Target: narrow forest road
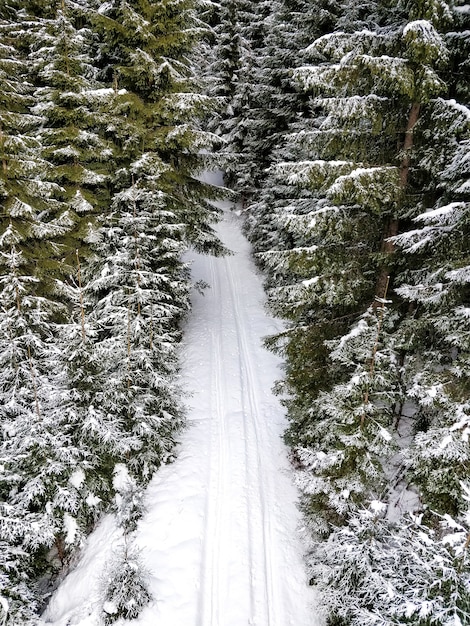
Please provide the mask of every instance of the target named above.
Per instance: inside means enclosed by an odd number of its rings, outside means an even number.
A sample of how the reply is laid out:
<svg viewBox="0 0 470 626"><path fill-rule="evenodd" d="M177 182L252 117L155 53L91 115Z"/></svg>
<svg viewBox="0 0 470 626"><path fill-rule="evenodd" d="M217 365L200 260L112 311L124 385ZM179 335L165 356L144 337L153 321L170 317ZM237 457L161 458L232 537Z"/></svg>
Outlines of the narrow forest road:
<svg viewBox="0 0 470 626"><path fill-rule="evenodd" d="M265 315L263 286L250 257L250 247L240 230L240 219L227 209L224 220L218 225L219 236L234 254L223 259L191 254L194 281L202 280L210 285L202 294L195 291L192 298L193 309L187 325L183 353L182 385L189 393L189 426L183 437L176 462L159 470L147 490L147 512L139 525L137 541L146 565L151 573L151 587L155 600L132 624L139 626L310 626L316 625L313 591L307 585L298 530L300 519L296 506L297 493L292 484L286 450L281 437L286 424L283 410L271 391L274 381L280 376L279 359L262 348L262 337L279 329L281 324ZM71 623L95 624L88 620Z"/></svg>

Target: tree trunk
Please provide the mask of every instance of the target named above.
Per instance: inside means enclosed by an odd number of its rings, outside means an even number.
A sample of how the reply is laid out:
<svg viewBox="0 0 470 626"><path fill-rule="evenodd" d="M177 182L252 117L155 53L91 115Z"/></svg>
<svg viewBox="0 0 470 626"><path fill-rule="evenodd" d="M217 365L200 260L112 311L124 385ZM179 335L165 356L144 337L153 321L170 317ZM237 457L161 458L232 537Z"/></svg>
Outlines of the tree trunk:
<svg viewBox="0 0 470 626"><path fill-rule="evenodd" d="M380 272L376 285L376 298L373 306L376 307L380 304L377 298L382 298L387 284L390 279L389 272L389 257L395 252L395 243L389 239L398 234L399 226L399 219L395 216L391 216L386 223L382 242L381 251L386 257L384 264ZM419 118L420 108L420 103L414 102L410 110L402 148L403 152L403 157L400 166L400 186L403 196L406 190L411 162L410 152L413 145L413 135L415 126Z"/></svg>

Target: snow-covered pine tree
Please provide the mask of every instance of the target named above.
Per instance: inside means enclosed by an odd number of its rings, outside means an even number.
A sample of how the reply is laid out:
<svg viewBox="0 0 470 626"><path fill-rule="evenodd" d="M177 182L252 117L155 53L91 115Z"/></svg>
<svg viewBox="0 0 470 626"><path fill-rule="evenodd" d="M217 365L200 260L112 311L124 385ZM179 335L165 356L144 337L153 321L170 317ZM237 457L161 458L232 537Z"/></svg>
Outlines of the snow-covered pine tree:
<svg viewBox="0 0 470 626"><path fill-rule="evenodd" d="M15 626L19 624L26 626L33 626L37 624L37 612L41 599L36 580L36 572L31 565L31 554L44 545L50 545L53 541L52 534L48 527L47 520L43 520L43 515L35 513L31 514L0 502L0 531L2 539L0 541L0 617L4 626Z"/></svg>
<svg viewBox="0 0 470 626"><path fill-rule="evenodd" d="M276 21L279 4L227 0L221 4L220 20L216 28L217 36L214 46L214 62L208 69L215 77L214 83L217 94L223 98L225 106L215 123L217 133L222 137L227 160L224 169L227 183L241 195L244 204L251 201L265 175L265 171L276 138L286 126L285 116L295 115L295 108L282 107L279 101L282 97L282 90L292 91L286 80L288 69L285 59L288 55L282 35L285 30L282 20Z"/></svg>
<svg viewBox="0 0 470 626"><path fill-rule="evenodd" d="M371 307L341 340L326 341L334 369L343 371L343 381L318 394L307 410L308 427L296 434L295 460L298 465L297 482L305 495L304 504L312 532L317 536L327 536L333 527L347 523L351 514L371 501L382 497L387 491L387 479L385 467L395 448L390 430L396 401L400 391L398 366L392 343L383 341L383 336L393 324L393 319L383 304L377 317Z"/></svg>
<svg viewBox="0 0 470 626"><path fill-rule="evenodd" d="M245 230L257 251L288 248L293 245L292 233L286 232L276 218L277 212L283 212L283 207L295 205L301 199L296 197L296 191L304 199L309 192L281 182L273 173L273 169L263 170L272 164L301 158L298 150L288 143L286 135L298 128L304 128L305 120L304 114L308 112L308 96L293 85L291 79L292 70L301 64L306 46L314 39L332 30L335 20L333 9L328 1L312 3L295 0L285 0L275 4L267 22L265 43L258 80L264 95L262 105L251 115L260 117L257 127L253 128L254 136L262 147L262 156L259 149L254 157L253 168L259 163L263 165L257 170L258 184L246 214ZM280 241L276 247L275 240L279 235Z"/></svg>
<svg viewBox="0 0 470 626"><path fill-rule="evenodd" d="M211 54L210 61L204 67L209 92L220 100L220 105L210 121L210 126L221 139L222 144L229 138L237 118L234 109L234 100L238 87L238 78L243 48L243 41L240 31L238 13L238 4L236 0L221 0L218 11L214 15L215 22L213 29L213 37L208 41L211 46Z"/></svg>
<svg viewBox="0 0 470 626"><path fill-rule="evenodd" d="M34 587L37 576L48 576L61 565L64 557L64 545L76 541L74 517L81 506L80 496L71 478L83 460L84 452L74 445L73 432L61 409L61 397L57 371L57 354L52 340L53 328L51 321L57 314L58 305L35 293L39 279L26 273L28 263L17 249L16 242L21 240L11 227L5 231L0 239L4 272L0 278L0 330L0 369L2 373L0 389L0 418L2 429L0 493L3 509L3 522L0 532L0 539L9 545L9 551L18 552ZM4 534L2 530L7 529L19 519L28 520L35 512L38 518L34 523L38 537L34 546L27 545L25 536ZM15 624L25 608L15 602L15 612L7 623ZM13 576L12 586L18 573L15 565L5 574ZM53 552L58 558L54 565Z"/></svg>
<svg viewBox="0 0 470 626"><path fill-rule="evenodd" d="M181 425L181 410L174 381L176 366L176 345L179 337L178 324L187 307L188 286L186 269L180 256L188 242L205 251L221 249L210 225L218 213L205 200L213 194L208 187L192 176L205 161L197 155L200 149L209 145L207 135L190 124L207 107L208 99L193 92L193 77L186 57L195 40L199 26L191 3L174 5L169 3L155 5L119 2L106 3L94 18L100 39L98 60L102 77L115 87L112 105L115 115L108 134L115 147L116 172L111 183L113 198L109 212L102 216L93 258L84 270L85 289L93 301L92 325L99 328L94 343L108 374L101 405L108 414L114 415L128 440L135 442L124 460L134 476L145 482L157 466L169 458L175 435Z"/></svg>
<svg viewBox="0 0 470 626"><path fill-rule="evenodd" d="M86 260L99 216L109 212L110 194L110 174L114 165L114 146L107 136L107 128L112 122L110 102L115 93L112 88L104 88L97 80L97 70L92 63L94 33L90 29L93 13L87 4L62 0L54 5L55 13L48 6L47 17L37 18L28 34L32 74L36 83L34 112L43 117L39 134L43 157L48 166L44 176L55 185L55 200L41 216L46 223L58 213L69 226L64 236L54 240L61 261L55 297L67 305L66 313L54 327L57 383L61 392L61 415L70 434L70 445L79 447L83 455L68 479L77 492L72 521L77 526L76 541L87 532L101 511L109 505L112 495L111 475L114 464L139 446L135 439L124 432L118 417L106 411L101 401L107 373L96 350L94 339L97 333L88 317L89 305L81 269ZM60 546L65 555L73 546L70 540L67 545Z"/></svg>
<svg viewBox="0 0 470 626"><path fill-rule="evenodd" d="M276 341L288 358L287 390L296 395L287 401L292 422L288 437L292 443L304 442L295 452L306 510L315 533L332 531L327 547L317 542L317 548L334 554L343 534L354 534L355 518L375 492L364 489L373 480L376 495L387 486L383 452L375 448L380 436L390 440L394 412L399 416L406 396L420 403L424 418L434 413L434 423L444 425L441 431L428 427L429 437L420 433L409 455L414 479L420 485L425 506L456 513L462 506L462 492L458 479L468 457L466 389L468 349L466 320L458 324L457 317L465 313L465 246L468 161L467 110L453 100L443 100L445 85L439 74L450 56L435 28L446 24L451 15L446 3L412 4L390 8L379 2L364 15L351 2L344 17L355 15L361 26L356 30L343 19L342 29L318 40L310 49L318 55L318 65L299 69L297 75L313 93L316 117L307 130L292 137L296 144L310 152L310 158L278 165L277 172L282 181L312 189L310 202L291 203L277 218L283 229L292 234L291 250L267 250L261 258L285 283L271 294L275 308L293 321L293 326ZM373 623L383 616L418 624L465 623L467 602L458 568L454 569L453 555L434 543L428 554L441 553L435 562L446 562L446 593L430 597L425 594L412 607L402 593L414 594L415 570L403 579L402 591L395 593L388 581L384 586L391 592L387 609L368 601L366 586L343 570L328 581L342 610L329 612L330 624ZM378 428L351 466L349 486L341 462L353 457L358 436L347 441L348 428L361 405L364 413L371 398L373 411L368 415ZM433 209L419 219L425 226L391 239L398 230L407 231L410 217L421 215L426 207ZM390 559L391 578L400 579L403 571L393 569L411 544L403 538L403 550ZM449 236L434 264L429 262L428 249ZM367 457L377 463L366 479L356 473ZM382 571L371 563L364 580L378 579ZM385 538L381 552L401 549ZM318 524L318 501L329 526ZM396 254L399 243L415 257ZM341 516L326 516L333 502ZM352 541L339 549L352 556ZM345 502L333 501L334 487ZM389 312L382 317L385 294ZM366 334L376 325L375 340ZM309 354L320 345L319 358ZM424 563L429 556L420 548ZM424 283L423 300L418 294ZM375 300L368 313L361 313ZM346 453L338 442L346 443ZM367 425L367 414L360 418Z"/></svg>
<svg viewBox="0 0 470 626"><path fill-rule="evenodd" d="M131 174L123 181L123 172L135 161L148 153L149 160L155 155L159 180L158 189L163 192L166 204L184 227L184 239L201 251L218 253L223 250L210 225L218 220L218 211L208 201L217 198L220 192L197 179L196 175L213 162L210 154L205 156L204 152L209 150L214 139L212 135L198 128L200 120L208 116L212 105L211 98L198 93L198 82L188 58L195 42L203 31L197 12L197 2L187 2L147 4L116 2L107 3L95 18L101 41L98 61L103 79L114 86L116 93L112 106L115 114L115 125L108 129L118 149L116 187L117 192L132 186ZM164 171L158 165L161 161L167 166Z"/></svg>
<svg viewBox="0 0 470 626"><path fill-rule="evenodd" d="M33 252L34 277L27 295L33 298L39 294L44 296L39 306L48 347L32 354L35 359L42 352L42 362L36 366L39 372L46 362L53 384L46 377L37 377L37 395L50 400L37 403L37 412L48 434L43 436L45 446L56 447L62 457L55 472L50 471L45 458L55 458L53 453L37 454L35 466L34 455L28 462L28 476L21 478L25 484L33 480L40 483L48 472L57 485L58 495L45 494L46 488L33 503L34 507L48 506L51 526L55 531L59 566L64 563L71 550L96 517L99 503L106 504L102 497L110 488L104 489L96 461L99 444L113 439L112 429L99 435L104 439L95 441L95 450L83 435L83 427L90 422L82 420L86 399L80 395L83 387L90 393L90 378L97 371L84 371L77 362L71 363L76 355L77 345L70 331L74 324L69 319L74 304L72 278L76 272L78 255L87 247L86 240L92 228L92 214L103 208L107 195L103 161L113 154L95 130L103 130L97 120L97 104L113 90L95 92L92 68L87 57L89 32L83 28L79 33L71 22L72 8L65 0L55 16L49 6L46 12L51 18L41 17L43 13L40 3L34 8L41 16L25 16L24 21L28 28L20 39L25 51L29 49L29 65L36 84L31 110L42 121L35 138L35 153L41 155L39 176L34 180L46 196L43 200L37 193L36 204L38 210L31 231L42 243L40 248L30 245L20 258L20 265L25 266L24 256ZM15 224L11 223L12 254L23 247L21 231L14 233ZM13 305L19 310L24 306L19 294ZM38 332L38 324L32 318L30 332ZM54 422L57 429L57 441L55 446L52 437ZM23 446L21 442L15 441L12 445ZM39 439L42 435L32 428ZM91 354L88 364L94 360ZM88 405L86 413L92 410Z"/></svg>
<svg viewBox="0 0 470 626"><path fill-rule="evenodd" d="M29 79L27 65L14 44L18 45L24 32L22 21L8 20L0 22L2 41L0 48L0 77L2 96L1 102L0 155L2 163L2 171L0 175L0 193L1 209L0 236L7 230L15 232L17 252L23 252L23 262L28 266L24 269L30 276L39 274L38 259L42 259L41 270L42 290L46 291L46 282L50 287L52 282L45 269L49 258L55 259L54 248L46 238L53 234L60 235L66 230L66 226L57 220L51 221L47 227L41 228L41 216L52 200L53 186L42 180L47 165L40 157L40 143L35 136L41 120L38 116L30 113L29 108L33 102L33 87ZM51 271L53 260L46 269Z"/></svg>
<svg viewBox="0 0 470 626"><path fill-rule="evenodd" d="M52 545L69 532L64 526L66 516L77 504L73 486L68 492L68 479L81 455L70 440L71 433L60 412L60 390L57 379L56 354L52 340L54 320L66 315L65 306L50 296L56 289L60 266L56 243L70 227L67 221L56 215L47 221L42 218L56 203L54 196L58 186L46 180L47 164L41 157L37 130L41 120L30 112L33 90L22 54L10 44L24 44L26 32L26 19L23 13L18 21L13 13L11 19L0 24L2 35L2 97L0 250L1 402L1 496L3 516L0 538L6 547L5 575L10 579L12 590L16 588L18 580L27 574L31 582L31 597L26 593L19 594L9 605L5 622L14 624L33 611L35 578L50 569L51 561L45 558ZM33 545L28 543L27 522L33 513L38 518L34 523L38 536ZM26 520L22 532L12 533L7 529L19 526L20 519Z"/></svg>
<svg viewBox="0 0 470 626"><path fill-rule="evenodd" d="M250 24L253 17L254 6L252 2L241 2L237 0L223 0L219 14L213 50L213 63L206 69L212 76L216 95L222 98L223 106L219 116L211 123L220 138L224 155L223 167L227 184L241 194L242 190L238 182L239 170L244 167L243 160L243 148L246 135L245 122L249 109L250 88L248 84L247 71L250 65L247 60L251 58L251 43L247 29L246 20Z"/></svg>
<svg viewBox="0 0 470 626"><path fill-rule="evenodd" d="M152 175L158 185L158 162L144 158L132 168L136 178L146 170L145 183L141 186L138 181L131 189L115 194L112 210L102 221L102 226L98 234L96 258L91 259L85 272L87 291L94 305L89 319L99 332L93 340L107 375L101 393L101 410L114 417L122 430L122 435L135 441L126 456L129 469L142 480L148 480L153 470L162 462L167 460L173 447L175 435L181 425L181 410L174 381L177 366L176 347L178 337L177 322L187 309L187 282L181 262L183 227L171 221L173 216L165 207L163 193L147 188Z"/></svg>
<svg viewBox="0 0 470 626"><path fill-rule="evenodd" d="M113 557L111 562L107 564L103 594L103 615L105 624L111 624L121 618L130 619L137 617L144 606L148 604L151 599L151 594L148 588L148 573L142 563L142 559L139 551L133 542L133 538L137 523L143 512L143 492L129 475L124 465L117 464L114 471L113 484L116 492L115 499L115 508L118 525L122 531L122 543Z"/></svg>
<svg viewBox="0 0 470 626"><path fill-rule="evenodd" d="M316 584L322 596L329 626L367 626L405 624L417 626L463 626L470 619L468 583L468 567L465 543L468 537L468 521L460 524L449 518L433 529L423 524L421 516L407 514L397 523L385 518L386 504L374 500L368 508L357 512L352 518L348 526L334 531L327 541L317 544L309 557L312 568L312 584Z"/></svg>
<svg viewBox="0 0 470 626"><path fill-rule="evenodd" d="M398 334L407 356L403 362L408 395L412 408L417 434L408 455L412 478L419 486L424 503L434 511L444 514L457 515L464 505L461 481L465 480L470 454L468 439L468 426L470 422L470 406L468 402L468 380L470 373L470 317L468 305L469 265L470 252L468 242L470 211L470 109L452 100L435 101L429 115L435 119L434 130L428 149L423 153L421 165L433 173L437 186L433 194L428 196L424 212L415 219L415 227L395 238L410 259L409 268L403 272L403 283L397 291L408 302L412 313L402 324Z"/></svg>
<svg viewBox="0 0 470 626"><path fill-rule="evenodd" d="M291 210L279 218L298 233L303 229L301 244L289 252L264 255L265 260L274 265L280 261L298 276L296 284L283 286L272 294L281 309L291 311L290 316L299 327L306 329L321 316L326 340L325 317L331 324L330 331L342 327L356 328L362 314L371 304L379 327L382 308L380 302L388 293L387 278L391 270L390 258L392 250L388 238L397 228L399 215L407 215L418 198L409 192L410 150L419 107L430 100L443 85L432 66L446 58L444 44L430 22L423 20L407 21L404 15L400 27L394 19L391 26L383 25L382 5L378 4L368 16L368 28L350 32L338 31L321 37L310 48L310 53L318 55L318 65L306 66L296 71L297 79L314 94L313 105L318 115L312 129L293 135L292 140L307 146L312 158L299 163L289 162L277 166L278 176L293 184L309 186L318 197L310 203L310 210L299 215ZM399 389L390 380L386 406L379 404L385 414L399 401ZM357 369L336 371L330 383L340 380L342 386L359 375ZM377 343L386 341L394 325L381 328ZM362 360L362 370L366 376L373 356L372 351L369 358ZM393 349L387 348L390 371L395 369ZM331 362L323 352L322 368L328 368ZM397 148L397 136L401 133L401 143ZM334 407L334 386L330 391ZM302 418L304 429L309 421ZM295 339L301 334L293 329ZM298 429L294 422L291 434ZM392 314L388 319L398 322Z"/></svg>
<svg viewBox="0 0 470 626"><path fill-rule="evenodd" d="M446 76L449 87L448 98L454 98L459 102L467 104L470 102L470 94L469 81L470 65L469 60L470 56L469 15L468 0L459 0L451 4L452 14L452 22L450 28L445 34L445 39L450 54L449 71Z"/></svg>
<svg viewBox="0 0 470 626"><path fill-rule="evenodd" d="M56 203L49 206L42 216L42 220L49 221L56 211L61 211L64 218L71 224L65 239L56 242L59 247L64 276L75 271L77 248L83 258L86 252L86 241L93 226L93 218L109 206L109 174L113 158L112 144L105 138L105 130L110 121L107 105L113 92L111 88L105 90L96 80L97 70L92 66L93 36L89 28L76 28L74 23L83 20L83 11L79 11L76 4L65 0L57 3L56 15L52 18L39 20L36 26L29 35L30 47L29 61L36 86L34 112L43 118L39 138L41 142L43 158L48 162L47 178L57 185Z"/></svg>

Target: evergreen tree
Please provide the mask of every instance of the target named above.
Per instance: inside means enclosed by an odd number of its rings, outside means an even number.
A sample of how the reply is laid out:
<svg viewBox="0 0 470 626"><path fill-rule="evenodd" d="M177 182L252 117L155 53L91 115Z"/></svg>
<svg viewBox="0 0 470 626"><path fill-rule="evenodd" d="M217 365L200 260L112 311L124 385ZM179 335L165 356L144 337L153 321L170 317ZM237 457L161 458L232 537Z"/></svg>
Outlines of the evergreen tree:
<svg viewBox="0 0 470 626"><path fill-rule="evenodd" d="M106 127L110 120L108 105L113 90L104 90L96 80L96 70L91 61L93 36L89 28L75 28L74 21L81 19L75 4L64 0L53 18L39 20L36 28L30 35L32 49L29 57L37 87L34 95L36 104L33 110L42 117L40 136L43 159L48 162L47 179L56 186L55 200L43 214L42 219L49 220L59 213L70 225L66 237L57 241L61 256L63 277L74 272L76 249L80 250L81 257L85 254L86 240L93 226L93 217L109 206L109 163L113 156L112 144L104 136Z"/></svg>
<svg viewBox="0 0 470 626"><path fill-rule="evenodd" d="M413 262L412 267L403 273L404 284L397 290L408 302L413 314L404 321L398 334L408 354L404 363L407 378L408 396L415 406L413 418L418 432L409 454L412 475L422 491L423 500L435 511L457 515L464 505L460 481L465 479L469 452L466 431L469 414L468 400L469 350L468 282L469 268L468 229L470 202L468 179L470 158L469 139L470 110L462 105L442 100L435 107L432 113L436 118L434 141L423 156L423 161L436 171L435 178L438 182L436 203L415 219L415 227L397 237L397 242Z"/></svg>
<svg viewBox="0 0 470 626"><path fill-rule="evenodd" d="M171 215L163 206L158 212L158 194L137 185L116 195L112 211L104 221L98 234L97 257L91 260L85 276L87 291L92 298L93 306L91 321L98 331L93 343L107 374L101 393L101 409L117 419L124 436L130 441L134 441L128 463L134 474L148 480L151 473L161 462L167 459L174 444L175 434L181 425L181 412L174 380L177 366L176 345L178 338L177 321L186 310L187 286L180 260L183 246L177 239L183 230L181 225L170 223ZM136 168L148 167L148 174L155 171L155 163L139 163Z"/></svg>
<svg viewBox="0 0 470 626"><path fill-rule="evenodd" d="M0 495L4 513L3 525L0 529L0 540L9 546L6 552L20 555L5 574L12 577L10 581L12 590L17 586L18 568L22 563L31 576L33 586L35 576L47 574L54 567L44 557L54 543L59 560L64 558L63 541L73 543L77 537L71 536L70 515L76 514L80 506L80 499L71 477L82 459L82 451L73 445L73 434L60 409L60 388L58 381L51 320L56 313L51 307L51 301L35 294L37 279L24 274L27 265L21 253L16 251L14 233L12 229L5 232L0 240L5 251L1 252L7 272L0 277L0 290L1 313L0 368L2 375L0 389L0 420L2 428ZM34 546L28 548L26 536L13 534L8 529L24 519L23 532L28 534L28 518L39 512L34 523L38 537ZM12 623L16 623L27 607L21 605L20 599L29 597L23 593L17 597L10 610Z"/></svg>
<svg viewBox="0 0 470 626"><path fill-rule="evenodd" d="M125 464L141 485L147 483L153 470L168 459L183 418L175 381L180 320L188 307L188 271L180 257L188 244L208 253L224 251L211 226L219 214L209 201L218 195L195 176L208 160L199 153L210 145L210 137L197 126L210 107L210 100L198 93L188 56L201 29L193 3L110 2L97 11L97 3L63 1L52 6L31 0L18 28L12 20L16 12L3 11L0 80L2 84L2 154L0 246L1 280L0 348L2 441L0 495L8 516L2 522L0 541L6 545L2 571L1 607L10 623L34 619L38 577L50 577L64 563L103 510L107 509L114 493L113 472L117 464ZM38 532L33 546L26 528L14 535L9 530L16 519L32 520ZM134 571L130 552L125 562L129 575ZM30 576L30 593L19 583ZM95 61L91 61L94 41L98 45ZM33 70L28 74L25 57Z"/></svg>
<svg viewBox="0 0 470 626"><path fill-rule="evenodd" d="M108 414L115 415L126 437L137 446L126 462L135 476L147 481L152 470L168 458L181 422L181 411L174 382L176 367L176 344L179 338L178 323L187 308L188 289L187 271L180 258L185 246L190 244L203 251L222 251L211 225L218 213L209 203L214 191L193 176L205 164L198 151L211 144L207 134L188 123L206 110L210 100L193 92L194 83L187 57L195 41L198 23L192 3L174 5L170 2L163 4L117 2L107 3L94 18L100 38L98 61L102 78L115 86L111 104L116 114L108 135L115 148L116 172L111 184L113 197L110 211L101 218L95 253L84 273L87 293L93 294L92 324L99 330L93 343L107 372L108 380L102 396L102 405Z"/></svg>
<svg viewBox="0 0 470 626"><path fill-rule="evenodd" d="M103 611L105 624L111 624L121 618L130 619L137 617L144 606L148 604L151 598L147 583L148 573L142 564L140 553L132 543L132 539L137 523L143 512L143 493L128 474L124 465L116 465L113 482L116 490L115 505L118 523L123 533L123 543L116 555L114 555L112 563L108 564L108 571L104 591Z"/></svg>
<svg viewBox="0 0 470 626"><path fill-rule="evenodd" d="M292 161L277 165L277 177L299 186L307 185L315 192L308 203L300 202L278 218L300 243L291 250L264 253L262 258L272 268L280 267L296 280L272 291L273 305L295 322L291 335L294 345L283 348L292 354L303 332L318 345L328 340L318 357L309 355L311 348L305 340L306 352L293 361L296 388L311 387L313 394L300 404L295 398L291 441L309 439L310 431L322 428L322 407L345 405L346 414L335 422L340 430L360 411L374 410L380 417L378 427L391 426L394 412L401 404L403 393L396 342L391 336L400 318L399 308L383 320L383 301L391 292L388 277L392 269L391 259L394 248L389 239L398 229L398 218L416 210L419 198L415 192L420 182L419 170L410 175L410 151L413 146L413 135L421 106L431 100L443 85L432 66L446 59L445 46L431 23L422 19L391 26L383 25L380 5L368 14L368 30L338 31L321 37L310 48L310 53L318 55L319 64L297 70L297 79L315 94L314 105L318 114L312 129L294 134L292 140L308 147L312 158L299 162ZM367 354L342 362L333 346L354 346L355 336L368 327L376 339L361 343ZM314 377L321 380L321 385L299 376L296 363L303 358L314 362ZM368 434L363 448L373 450L377 431ZM330 475L342 485L346 477L338 479L337 466L333 464ZM364 26L353 2L349 13ZM321 452L324 442L321 435L313 448ZM368 388L380 391L371 404ZM397 154L396 136L403 131L402 143ZM332 442L331 454L340 453ZM332 339L343 327L347 332ZM308 329L320 322L319 331ZM376 464L384 454L377 451ZM315 410L307 408L313 399ZM358 420L364 425L368 417Z"/></svg>
<svg viewBox="0 0 470 626"><path fill-rule="evenodd" d="M433 530L422 523L420 517L406 516L399 525L384 518L385 504L374 500L369 508L358 512L347 527L336 530L325 543L318 544L310 556L313 570L313 582L319 585L330 626L362 626L404 624L419 626L463 626L470 617L470 607L467 581L469 570L464 555L462 536L464 527L450 520L443 522L441 529Z"/></svg>
<svg viewBox="0 0 470 626"><path fill-rule="evenodd" d="M464 39L454 31L443 37L434 28L451 27L451 10L443 3L414 4L385 7L385 3L361 4L348 3L335 31L318 39L308 50L317 62L298 69L295 76L312 95L312 117L293 127L286 161L271 169L271 183L288 199L267 204L250 219L250 232L256 244L260 239L261 262L269 271L270 298L275 311L291 320L291 327L268 343L287 357L286 379L280 388L290 394L286 401L291 423L286 439L294 446L293 457L308 523L316 537L310 562L316 583L329 598L328 623L332 625L380 623L444 624L466 623L468 604L464 581L468 572L435 529L440 515L460 516L465 509L465 491L461 483L468 461L468 354L467 301L468 109L452 99L445 99L444 68L450 63L463 67L460 55ZM400 519L401 530L389 519L377 521L383 514L362 512L371 500L384 501L381 510L394 517L389 503L394 439L403 450L397 458L408 480L418 489L424 514L421 528ZM411 445L399 433L417 430ZM464 84L459 78L448 85L452 94ZM446 580L442 587L431 586L434 579ZM449 51L443 40L459 43ZM402 564L411 561L420 565L406 569ZM433 563L447 564L437 573ZM269 234L270 223L281 232Z"/></svg>

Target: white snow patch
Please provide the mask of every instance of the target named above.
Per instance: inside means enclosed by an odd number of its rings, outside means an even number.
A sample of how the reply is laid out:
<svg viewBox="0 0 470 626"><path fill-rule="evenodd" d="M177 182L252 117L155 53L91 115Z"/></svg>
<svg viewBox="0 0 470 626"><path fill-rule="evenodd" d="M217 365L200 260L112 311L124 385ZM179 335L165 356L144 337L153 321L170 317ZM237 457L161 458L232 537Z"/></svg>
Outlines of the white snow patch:
<svg viewBox="0 0 470 626"><path fill-rule="evenodd" d="M76 489L80 489L82 485L85 480L85 474L82 468L79 468L73 472L69 479L69 481Z"/></svg>
<svg viewBox="0 0 470 626"><path fill-rule="evenodd" d="M391 441L392 437L392 436L389 431L382 427L379 428L379 433L382 438L386 441Z"/></svg>
<svg viewBox="0 0 470 626"><path fill-rule="evenodd" d="M64 520L65 540L65 544L70 545L74 543L76 536L78 528L77 522L75 518L70 515L71 514L65 512L63 522Z"/></svg>
<svg viewBox="0 0 470 626"><path fill-rule="evenodd" d="M127 486L128 486L131 479L130 478L127 467L123 464L120 463L115 465L114 471L113 482L113 486L116 491L125 491Z"/></svg>
<svg viewBox="0 0 470 626"><path fill-rule="evenodd" d="M318 276L310 279L303 280L302 283L303 286L308 288L309 287L315 284L319 281L319 277Z"/></svg>
<svg viewBox="0 0 470 626"><path fill-rule="evenodd" d="M5 615L4 619L4 623L5 623L6 617L9 611L9 603L7 599L2 596L0 596L0 605Z"/></svg>
<svg viewBox="0 0 470 626"><path fill-rule="evenodd" d="M86 503L91 507L93 506L97 506L101 500L99 497L93 494L89 494L86 499Z"/></svg>
<svg viewBox="0 0 470 626"><path fill-rule="evenodd" d="M105 564L110 560L116 545L120 545L122 533L116 524L114 516L107 515L101 521L98 527L87 540L76 568L67 576L53 596L44 614L40 623L57 626L98 626L102 623L98 611L100 600L101 582Z"/></svg>
<svg viewBox="0 0 470 626"><path fill-rule="evenodd" d="M103 605L103 611L108 614L112 615L117 613L117 609L116 605L112 602L110 601L106 601Z"/></svg>
<svg viewBox="0 0 470 626"><path fill-rule="evenodd" d="M451 214L457 209L465 209L465 203L461 202L455 202L426 212L416 217L414 221L420 221L428 223L438 218L446 217Z"/></svg>
<svg viewBox="0 0 470 626"><path fill-rule="evenodd" d="M440 449L442 450L446 448L452 441L453 439L452 435L447 435L441 442L439 446Z"/></svg>
<svg viewBox="0 0 470 626"><path fill-rule="evenodd" d="M387 504L377 500L374 500L370 502L370 510L376 514L380 514L380 515L384 514L387 509Z"/></svg>

